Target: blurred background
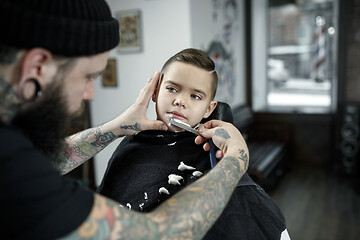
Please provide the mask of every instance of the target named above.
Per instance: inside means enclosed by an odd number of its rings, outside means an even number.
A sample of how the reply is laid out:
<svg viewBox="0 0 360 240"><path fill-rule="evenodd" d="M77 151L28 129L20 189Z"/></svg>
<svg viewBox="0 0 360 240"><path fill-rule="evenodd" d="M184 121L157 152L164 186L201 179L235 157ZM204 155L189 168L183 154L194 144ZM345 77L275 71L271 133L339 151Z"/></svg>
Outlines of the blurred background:
<svg viewBox="0 0 360 240"><path fill-rule="evenodd" d="M108 67L102 78L95 82L95 100L88 104L83 115L73 121L72 132L101 124L117 116L132 104L148 78L165 63L168 58L183 49L191 47L202 49L214 60L219 77L219 85L216 100L230 104L234 117L234 125L239 128L246 138L249 146L251 163L248 171L252 178L266 190L283 212L286 218L290 236L293 240L302 239L330 240L335 239L360 239L360 130L360 69L357 65L360 61L360 0L148 0L107 0L115 18L119 19L121 40L119 46L111 51ZM94 190L101 180L111 155L122 139L118 139L93 159L67 176ZM148 117L155 119L154 103L150 103Z"/></svg>

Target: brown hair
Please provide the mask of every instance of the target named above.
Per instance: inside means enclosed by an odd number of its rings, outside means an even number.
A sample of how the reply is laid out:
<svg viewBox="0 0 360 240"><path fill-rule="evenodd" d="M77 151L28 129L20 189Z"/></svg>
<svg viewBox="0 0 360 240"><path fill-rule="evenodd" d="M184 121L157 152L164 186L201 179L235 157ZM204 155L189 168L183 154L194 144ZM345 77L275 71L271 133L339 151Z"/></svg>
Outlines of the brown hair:
<svg viewBox="0 0 360 240"><path fill-rule="evenodd" d="M215 70L215 65L212 59L205 54L202 50L192 48L188 48L181 51L177 53L173 56L168 59L166 63L162 66L161 72L164 72L169 65L174 62L180 62L190 64L194 66L198 67L212 73L212 92L211 99L214 99L215 96L218 83L218 76Z"/></svg>

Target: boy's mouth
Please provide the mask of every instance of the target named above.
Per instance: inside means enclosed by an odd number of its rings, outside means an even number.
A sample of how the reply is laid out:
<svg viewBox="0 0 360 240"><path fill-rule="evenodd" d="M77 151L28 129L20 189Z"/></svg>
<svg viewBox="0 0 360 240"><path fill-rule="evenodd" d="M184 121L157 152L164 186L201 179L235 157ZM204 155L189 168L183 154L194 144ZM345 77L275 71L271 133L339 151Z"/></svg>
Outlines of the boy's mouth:
<svg viewBox="0 0 360 240"><path fill-rule="evenodd" d="M168 112L168 115L171 117L169 118L174 118L184 121L182 120L186 120L186 117L182 114L181 113L176 111L171 111L173 112Z"/></svg>

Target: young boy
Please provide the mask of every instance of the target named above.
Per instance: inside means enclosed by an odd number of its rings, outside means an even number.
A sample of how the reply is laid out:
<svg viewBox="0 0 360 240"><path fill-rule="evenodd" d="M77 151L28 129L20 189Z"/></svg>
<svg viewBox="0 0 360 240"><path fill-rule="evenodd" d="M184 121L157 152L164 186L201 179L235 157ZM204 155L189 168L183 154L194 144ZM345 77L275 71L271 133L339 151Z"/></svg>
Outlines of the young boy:
<svg viewBox="0 0 360 240"><path fill-rule="evenodd" d="M206 173L211 168L209 153L204 151L202 147L194 143L195 135L170 125L169 131L144 131L132 136L126 137L117 148L109 162L108 167L98 191L102 194L120 202L125 206L135 210L149 212L168 198ZM193 127L197 126L203 118L208 118L216 107L217 103L214 99L218 81L214 63L203 51L195 49L186 49L171 57L163 66L158 86L153 97L156 107L157 118L169 124L169 119L175 118ZM254 183L248 176L244 175L223 213L207 234L204 239L280 239L282 231L286 230L285 221L280 211L262 189ZM211 208L208 212L211 216Z"/></svg>
<svg viewBox="0 0 360 240"><path fill-rule="evenodd" d="M106 172L98 191L107 196L117 200L135 210L144 211L150 211L171 195L196 179L192 174L195 171L181 171L177 169L180 162L193 167L198 171L202 173L210 169L209 154L194 142L195 135L169 124L169 118L175 118L194 127L198 125L202 119L210 116L218 103L214 100L218 79L214 63L203 51L195 49L186 49L172 56L163 66L158 86L153 96L153 100L156 104L157 118L163 121L169 125L169 131L145 131L131 137L126 137L120 144L111 158ZM168 184L170 174L180 176L179 184ZM143 156L138 160L134 159L135 155ZM119 174L121 171L125 175Z"/></svg>

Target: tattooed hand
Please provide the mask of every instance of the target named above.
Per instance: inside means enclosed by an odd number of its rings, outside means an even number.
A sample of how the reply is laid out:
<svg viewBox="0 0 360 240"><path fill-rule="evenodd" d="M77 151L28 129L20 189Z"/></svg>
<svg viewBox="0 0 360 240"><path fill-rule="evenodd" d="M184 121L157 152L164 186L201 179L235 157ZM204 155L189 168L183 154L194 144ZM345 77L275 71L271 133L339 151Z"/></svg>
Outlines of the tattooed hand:
<svg viewBox="0 0 360 240"><path fill-rule="evenodd" d="M146 115L150 100L155 90L157 82L159 78L159 72L157 71L152 78L149 78L144 88L140 92L137 98L135 103L131 106L123 113L118 117L111 122L116 126L117 126L116 133L117 136L132 135L140 131L147 130L166 130L168 129L167 125L163 122L159 120L151 120L147 119Z"/></svg>
<svg viewBox="0 0 360 240"><path fill-rule="evenodd" d="M208 144L207 139L212 138L214 143L220 150L224 158L229 157L234 157L238 160L244 164L245 171L248 167L249 161L249 154L248 149L246 143L238 129L236 127L229 123L217 120L213 120L206 123L199 127L199 131L201 135L196 138L195 141L196 144L200 144L204 143L203 147L205 151L209 151L210 147L209 142ZM216 154L219 155L219 153Z"/></svg>

